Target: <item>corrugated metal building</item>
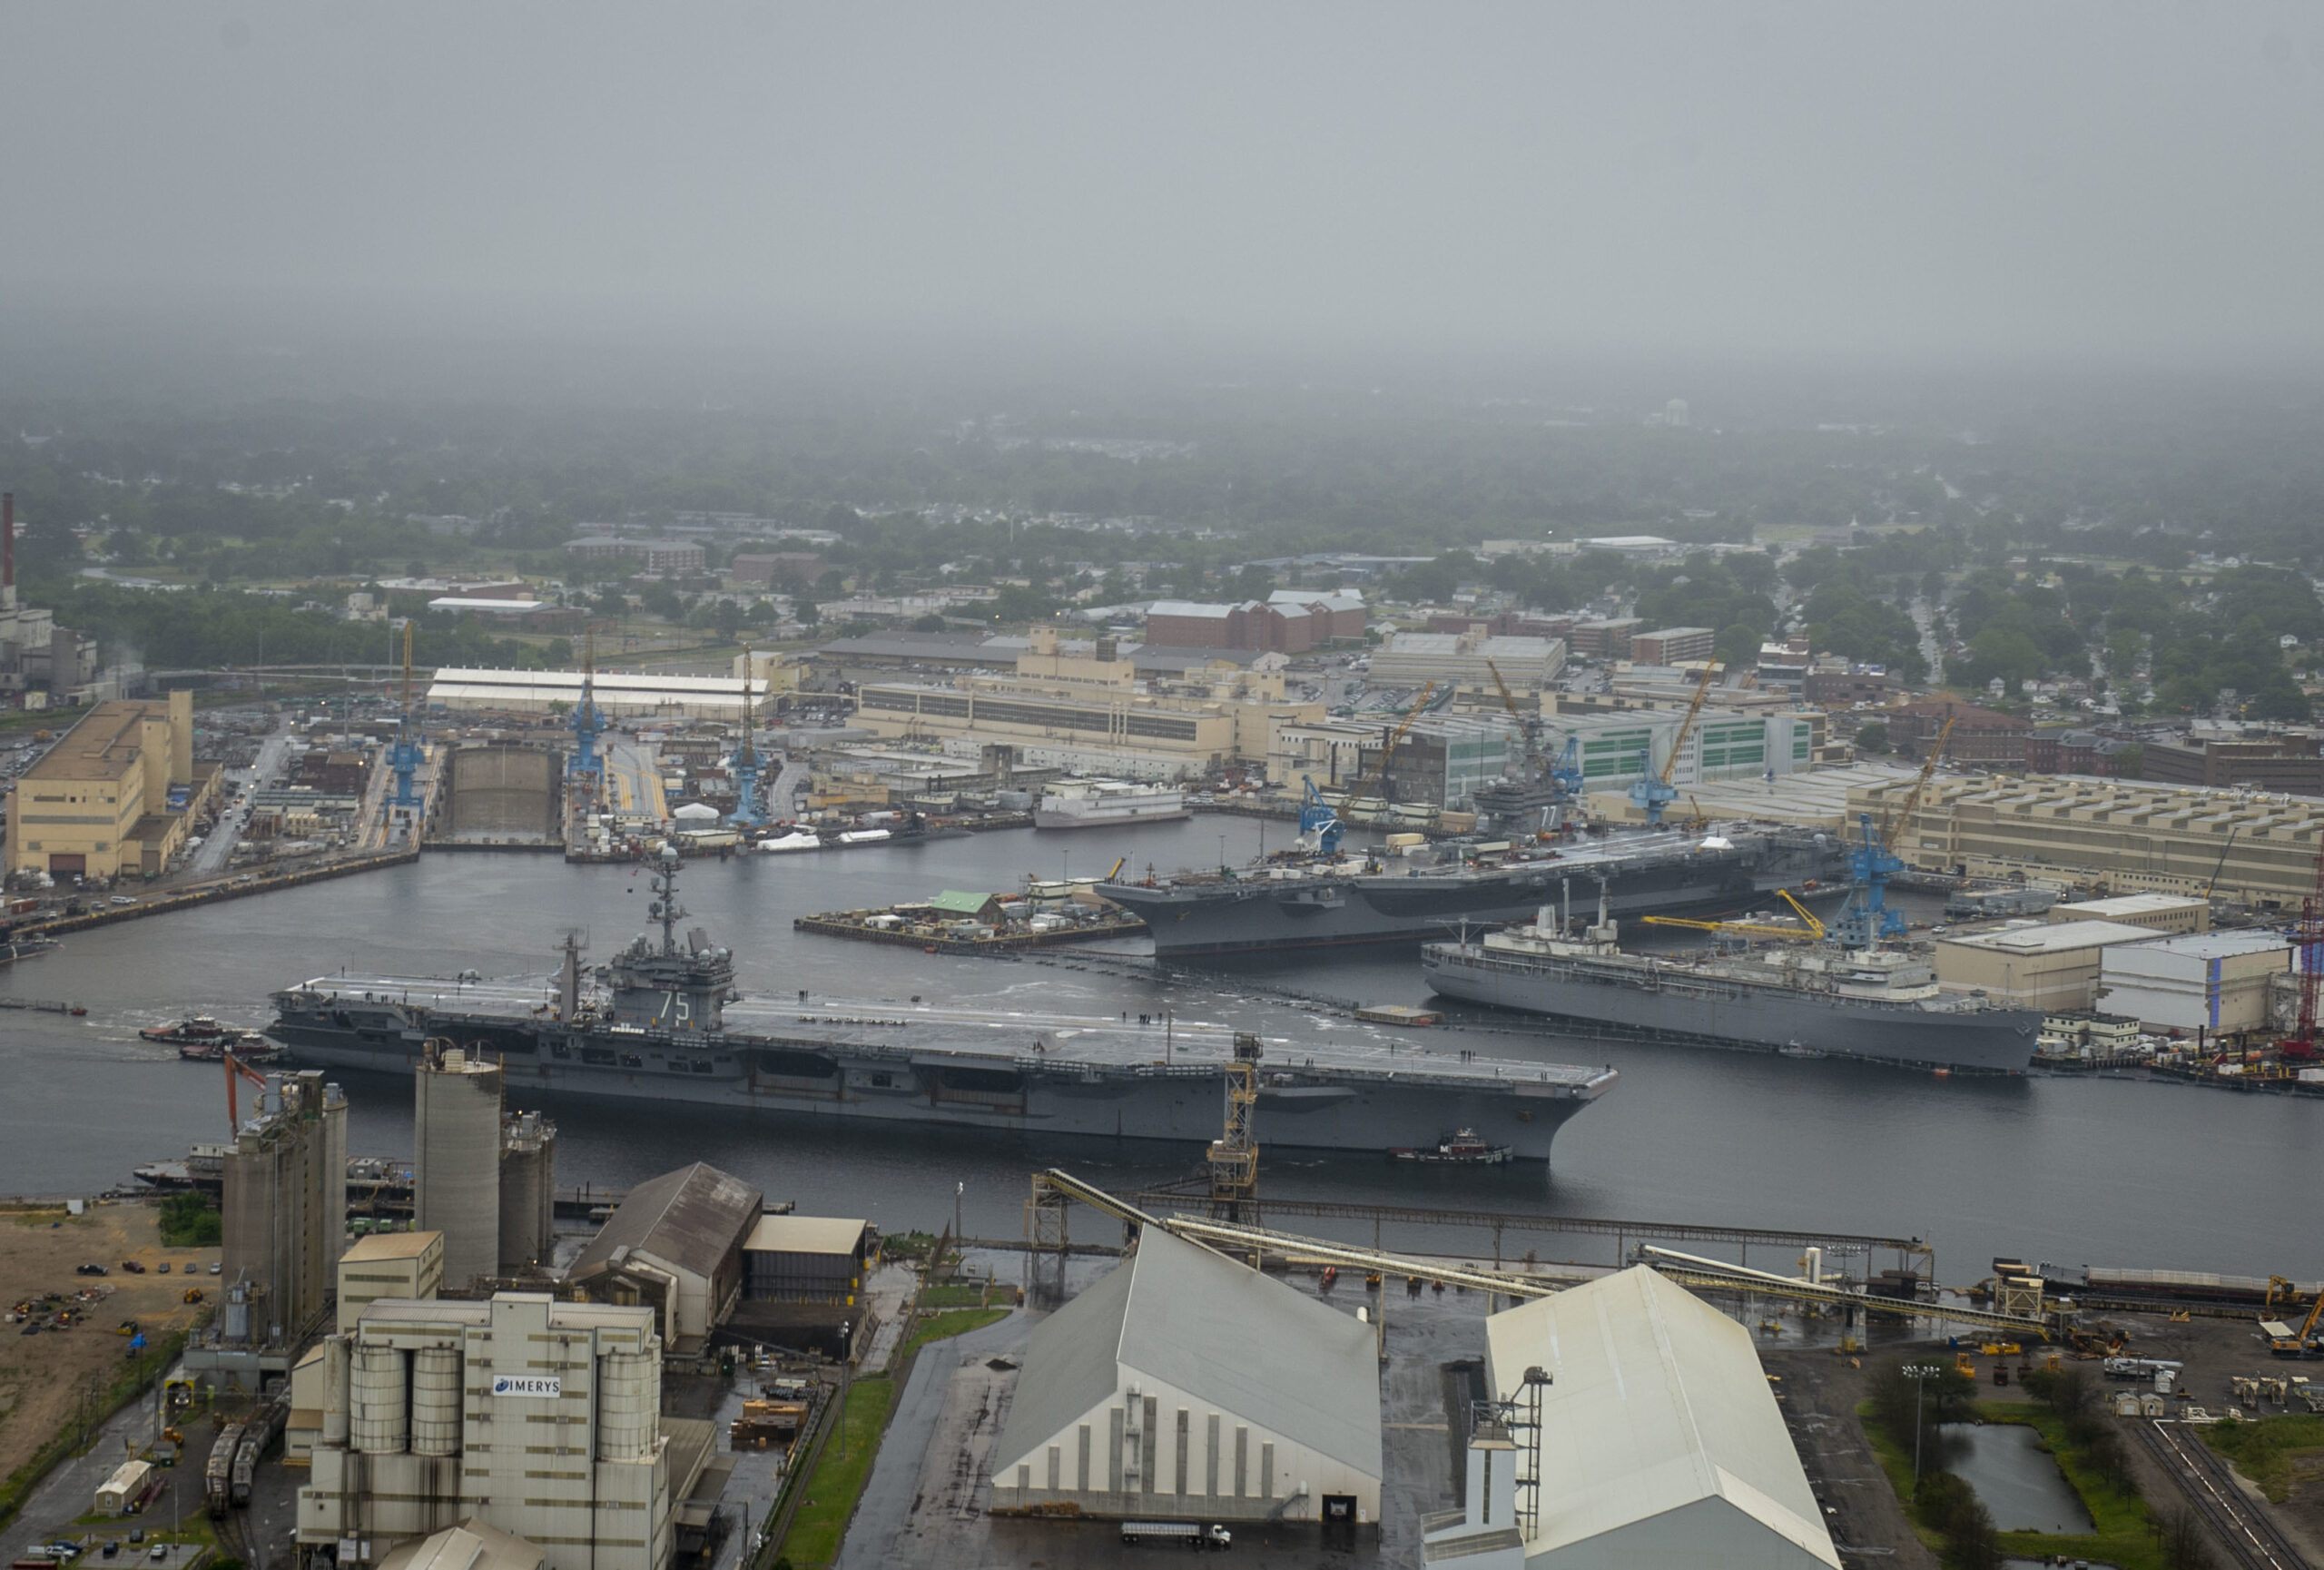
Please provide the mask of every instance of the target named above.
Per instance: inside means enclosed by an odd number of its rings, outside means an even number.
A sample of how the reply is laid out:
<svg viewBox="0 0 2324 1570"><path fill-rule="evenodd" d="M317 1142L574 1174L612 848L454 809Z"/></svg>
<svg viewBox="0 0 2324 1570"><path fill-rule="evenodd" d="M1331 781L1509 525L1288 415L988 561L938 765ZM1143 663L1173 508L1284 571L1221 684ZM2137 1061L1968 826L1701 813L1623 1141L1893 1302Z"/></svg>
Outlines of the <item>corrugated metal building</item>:
<svg viewBox="0 0 2324 1570"><path fill-rule="evenodd" d="M853 1306L860 1293L872 1245L871 1225L862 1219L763 1215L743 1242L744 1294L747 1300Z"/></svg>
<svg viewBox="0 0 2324 1570"><path fill-rule="evenodd" d="M2162 939L2109 949L2103 958L2101 983L2107 1011L2133 1018L2152 1028L2234 1033L2262 1029L2270 1022L2270 978L2291 970L2291 946L2280 933L2270 932L2218 931Z"/></svg>
<svg viewBox="0 0 2324 1570"><path fill-rule="evenodd" d="M1373 1328L1254 1271L1163 1232L1145 1231L1136 1255L1035 1328L1009 1419L992 1456L994 1506L1061 1505L1105 1518L1157 1515L1223 1521L1319 1520L1326 1510L1370 1526L1378 1523L1383 1461L1378 1376Z"/></svg>
<svg viewBox="0 0 2324 1570"><path fill-rule="evenodd" d="M762 1190L700 1162L635 1186L575 1261L568 1275L573 1283L597 1302L653 1305L659 1313L661 1333L677 1350L691 1351L731 1313L743 1290L743 1244L764 1210Z"/></svg>
<svg viewBox="0 0 2324 1570"><path fill-rule="evenodd" d="M2143 942L2154 935L2146 928L2111 921L2083 920L2053 924L2027 921L1993 931L1941 939L1935 947L1935 971L1941 984L1955 990L1978 989L2014 1006L2061 1012L2088 1011L2095 1006L2101 983L2102 957L2109 946Z"/></svg>
<svg viewBox="0 0 2324 1570"><path fill-rule="evenodd" d="M1497 1398L1522 1397L1529 1368L1544 1372L1537 1456L1528 1427L1481 1427L1469 1448L1469 1497L1461 1521L1426 1532L1423 1562L1480 1570L1593 1570L1629 1565L1729 1570L1836 1570L1840 1562L1747 1330L1646 1267L1640 1267L1495 1315L1487 1321L1489 1384Z"/></svg>

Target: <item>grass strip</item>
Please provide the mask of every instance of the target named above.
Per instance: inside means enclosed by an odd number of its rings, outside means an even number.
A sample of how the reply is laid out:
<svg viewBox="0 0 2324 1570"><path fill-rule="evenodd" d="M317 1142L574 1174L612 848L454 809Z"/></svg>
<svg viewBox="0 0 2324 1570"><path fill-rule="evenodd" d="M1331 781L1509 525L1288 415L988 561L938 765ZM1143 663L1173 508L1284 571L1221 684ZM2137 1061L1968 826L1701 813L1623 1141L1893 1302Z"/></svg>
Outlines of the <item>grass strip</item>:
<svg viewBox="0 0 2324 1570"><path fill-rule="evenodd" d="M2214 1451L2232 1461L2240 1472L2258 1485L2267 1498L2277 1503L2285 1502L2298 1463L2324 1450L2324 1414L2284 1414L2251 1419L2221 1422L2198 1431Z"/></svg>
<svg viewBox="0 0 2324 1570"><path fill-rule="evenodd" d="M803 1500L778 1554L799 1570L814 1570L835 1561L901 1390L900 1382L883 1374L857 1379L850 1390L836 1430L826 1441L813 1468L803 1486ZM913 1356L923 1346L992 1324L1007 1317L1008 1308L955 1310L936 1314L924 1320L898 1351L895 1366L908 1374Z"/></svg>

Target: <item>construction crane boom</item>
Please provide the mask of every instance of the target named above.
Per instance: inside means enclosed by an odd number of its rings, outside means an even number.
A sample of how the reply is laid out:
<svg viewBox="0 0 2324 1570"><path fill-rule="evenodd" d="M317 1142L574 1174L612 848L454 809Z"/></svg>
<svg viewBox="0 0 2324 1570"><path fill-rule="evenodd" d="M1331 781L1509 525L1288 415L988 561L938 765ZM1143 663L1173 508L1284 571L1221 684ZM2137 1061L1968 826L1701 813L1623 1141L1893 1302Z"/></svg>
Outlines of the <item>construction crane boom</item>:
<svg viewBox="0 0 2324 1570"><path fill-rule="evenodd" d="M1947 716L1938 736L1924 759L1921 769L1896 817L1883 834L1881 844L1884 850L1893 852L1896 838L1915 814L1925 790L1945 751L1958 716Z"/></svg>
<svg viewBox="0 0 2324 1570"><path fill-rule="evenodd" d="M1395 751L1419 716L1426 707L1436 688L1436 683L1432 680L1426 684L1413 703L1404 712L1389 736L1375 766L1350 789L1344 800L1349 810L1374 785L1383 784Z"/></svg>
<svg viewBox="0 0 2324 1570"><path fill-rule="evenodd" d="M1824 923L1785 890L1777 890L1777 895L1792 907L1802 923L1800 927L1777 926L1772 923L1650 915L1640 918L1647 924L1775 939L1818 941L1827 935Z"/></svg>
<svg viewBox="0 0 2324 1570"><path fill-rule="evenodd" d="M1642 771L1641 777L1631 785L1630 798L1640 809L1649 824L1659 824L1663 821L1663 811L1678 794L1671 782L1677 763L1698 721L1712 681L1721 667L1715 661L1705 664L1691 700L1660 770L1652 772ZM1645 761L1650 765L1650 754Z"/></svg>

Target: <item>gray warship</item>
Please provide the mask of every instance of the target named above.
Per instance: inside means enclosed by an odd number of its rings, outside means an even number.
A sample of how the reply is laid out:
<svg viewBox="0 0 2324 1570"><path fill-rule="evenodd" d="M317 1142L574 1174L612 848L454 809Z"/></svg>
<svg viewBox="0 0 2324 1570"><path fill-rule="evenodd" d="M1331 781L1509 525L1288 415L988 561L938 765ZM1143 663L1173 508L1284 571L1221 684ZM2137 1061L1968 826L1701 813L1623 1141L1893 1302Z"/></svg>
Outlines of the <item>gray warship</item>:
<svg viewBox="0 0 2324 1570"><path fill-rule="evenodd" d="M1615 923L1604 913L1577 939L1544 909L1525 926L1423 947L1422 969L1431 987L1443 997L1551 1017L1581 1032L1641 1036L1649 1040L1850 1059L1952 1071L2015 1074L2028 1068L2043 1022L2040 1012L1991 1005L1983 996L1941 991L1927 961L1896 949L1802 943L1730 956L1695 959L1622 953Z"/></svg>
<svg viewBox="0 0 2324 1570"><path fill-rule="evenodd" d="M835 1123L940 1126L1022 1135L1092 1136L1206 1145L1218 1136L1225 1066L1235 1060L1234 1032L1225 1025L828 1000L745 1001L735 993L733 955L695 929L680 937L675 855L655 869L652 911L661 933L640 934L590 979L570 937L556 974L528 981L338 975L314 978L272 995L277 1018L268 1032L301 1064L407 1071L431 1038L501 1059L512 1090L809 1115ZM1263 1042L1257 1081L1263 1142L1273 1147L1375 1152L1435 1141L1447 1128L1469 1129L1520 1160L1547 1161L1557 1129L1617 1082L1611 1069L1478 1058L1419 1047L1398 1031L1353 1026L1320 1039Z"/></svg>
<svg viewBox="0 0 2324 1570"><path fill-rule="evenodd" d="M1702 836L1665 828L1554 842L1488 842L1420 848L1418 854L1303 849L1235 869L1099 884L1096 893L1147 921L1158 959L1182 959L1344 945L1420 942L1450 934L1462 924L1523 921L1541 903L1594 900L1601 889L1616 916L1732 907L1784 884L1810 887L1839 868L1842 852L1836 839L1792 830L1741 826Z"/></svg>

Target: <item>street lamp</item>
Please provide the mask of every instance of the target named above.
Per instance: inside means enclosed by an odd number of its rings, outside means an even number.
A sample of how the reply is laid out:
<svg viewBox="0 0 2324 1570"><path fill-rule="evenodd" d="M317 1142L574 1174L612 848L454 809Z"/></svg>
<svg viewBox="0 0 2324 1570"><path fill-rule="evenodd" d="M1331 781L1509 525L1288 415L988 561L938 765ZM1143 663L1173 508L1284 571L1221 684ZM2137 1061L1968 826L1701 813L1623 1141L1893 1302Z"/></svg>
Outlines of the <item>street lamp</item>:
<svg viewBox="0 0 2324 1570"><path fill-rule="evenodd" d="M1926 1382L1929 1378L1941 1377L1945 1369L1939 1364L1912 1364L1902 1367L1900 1373L1915 1382L1915 1436L1913 1486L1913 1494L1916 1500L1921 1464L1922 1437L1922 1405Z"/></svg>

